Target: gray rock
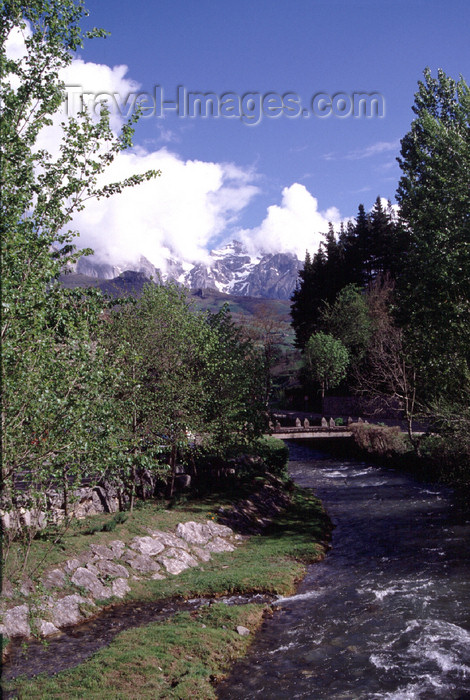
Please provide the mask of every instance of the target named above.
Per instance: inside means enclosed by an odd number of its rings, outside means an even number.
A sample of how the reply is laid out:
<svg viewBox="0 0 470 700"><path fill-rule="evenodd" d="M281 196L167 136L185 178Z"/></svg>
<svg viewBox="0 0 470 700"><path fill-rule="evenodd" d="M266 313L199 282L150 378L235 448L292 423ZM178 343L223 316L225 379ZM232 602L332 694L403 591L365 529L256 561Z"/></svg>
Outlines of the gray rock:
<svg viewBox="0 0 470 700"><path fill-rule="evenodd" d="M111 560L116 558L116 554L111 548L104 545L95 544L91 544L90 549L94 556L93 557L94 560L99 559L104 559Z"/></svg>
<svg viewBox="0 0 470 700"><path fill-rule="evenodd" d="M236 629L237 633L241 636L247 636L250 634L250 630L247 628L243 626L240 625L236 627Z"/></svg>
<svg viewBox="0 0 470 700"><path fill-rule="evenodd" d="M65 585L66 576L64 572L59 569L54 569L54 570L47 572L44 577L43 584L45 588L49 590L53 588L60 588Z"/></svg>
<svg viewBox="0 0 470 700"><path fill-rule="evenodd" d="M4 613L3 618L4 635L9 638L19 636L23 636L27 637L31 635L31 631L29 621L29 609L27 605L23 604L12 608Z"/></svg>
<svg viewBox="0 0 470 700"><path fill-rule="evenodd" d="M229 537L234 535L233 531L230 527L219 524L213 521L207 521L207 526L212 535L214 536Z"/></svg>
<svg viewBox="0 0 470 700"><path fill-rule="evenodd" d="M23 581L22 582L20 588L20 593L24 596L28 596L35 591L35 586L31 579L28 578Z"/></svg>
<svg viewBox="0 0 470 700"><path fill-rule="evenodd" d="M158 554L164 550L164 546L159 540L149 536L142 537L135 537L130 546L131 548L143 554L150 556L154 556Z"/></svg>
<svg viewBox="0 0 470 700"><path fill-rule="evenodd" d="M1 596L5 598L12 598L14 595L14 588L10 581L4 578L3 577L2 583Z"/></svg>
<svg viewBox="0 0 470 700"><path fill-rule="evenodd" d="M72 595L66 596L55 603L52 608L52 623L58 628L75 624L81 621L83 618L78 605L88 602L86 599L79 595L74 594Z"/></svg>
<svg viewBox="0 0 470 700"><path fill-rule="evenodd" d="M97 562L94 568L98 571L98 575L102 575L107 576L113 578L122 578L127 579L129 576L129 574L125 567L120 564L115 563L108 560L102 560Z"/></svg>
<svg viewBox="0 0 470 700"><path fill-rule="evenodd" d="M191 484L191 475L187 474L180 474L175 476L175 484L176 488L181 489L189 488Z"/></svg>
<svg viewBox="0 0 470 700"><path fill-rule="evenodd" d="M158 561L163 565L167 572L176 575L188 568L193 566L197 566L198 564L197 560L185 551L171 548L165 552L165 556L158 557Z"/></svg>
<svg viewBox="0 0 470 700"><path fill-rule="evenodd" d="M165 547L176 547L181 549L188 550L188 544L181 538L171 533L157 530L149 530L148 531L150 535L154 538L158 539Z"/></svg>
<svg viewBox="0 0 470 700"><path fill-rule="evenodd" d="M126 554L121 558L133 569L142 573L151 573L159 570L160 566L149 556L144 554L137 554L130 552Z"/></svg>
<svg viewBox="0 0 470 700"><path fill-rule="evenodd" d="M112 582L112 592L113 596L120 598L124 597L127 593L131 590L125 578L118 578Z"/></svg>
<svg viewBox="0 0 470 700"><path fill-rule="evenodd" d="M86 566L87 563L92 562L94 557L93 553L89 551L85 551L65 563L64 568L65 573L69 574L74 571L81 566Z"/></svg>
<svg viewBox="0 0 470 700"><path fill-rule="evenodd" d="M78 559L74 558L73 559L66 561L64 568L66 573L70 573L74 571L81 566L81 562Z"/></svg>
<svg viewBox="0 0 470 700"><path fill-rule="evenodd" d="M186 523L179 523L176 529L176 534L190 544L202 545L206 544L212 535L207 525L190 521Z"/></svg>
<svg viewBox="0 0 470 700"><path fill-rule="evenodd" d="M99 571L97 567L93 564L92 563L88 563L86 566L87 570L88 570L97 576L99 575ZM100 559L99 561L101 561Z"/></svg>
<svg viewBox="0 0 470 700"><path fill-rule="evenodd" d="M211 541L207 543L206 548L208 550L215 553L222 552L227 552L234 551L235 547L230 543L220 537L216 537Z"/></svg>
<svg viewBox="0 0 470 700"><path fill-rule="evenodd" d="M196 556L202 561L207 562L211 560L211 554L205 549L201 547L193 546L192 551L192 553Z"/></svg>
<svg viewBox="0 0 470 700"><path fill-rule="evenodd" d="M109 548L113 551L114 555L114 558L118 559L121 558L122 554L123 554L126 548L124 542L117 540L116 540L109 543Z"/></svg>
<svg viewBox="0 0 470 700"><path fill-rule="evenodd" d="M168 548L164 554L167 557L176 559L185 562L190 566L197 566L199 561L192 556L187 551L176 548Z"/></svg>
<svg viewBox="0 0 470 700"><path fill-rule="evenodd" d="M151 579L156 580L161 580L165 579L165 576L157 572L158 573L154 573L151 577Z"/></svg>
<svg viewBox="0 0 470 700"><path fill-rule="evenodd" d="M41 636L45 637L61 632L52 622L45 620L37 620L37 627L39 632Z"/></svg>
<svg viewBox="0 0 470 700"><path fill-rule="evenodd" d="M111 590L104 586L98 578L96 574L80 566L75 572L71 579L72 583L82 587L89 591L94 598L107 598L112 595Z"/></svg>

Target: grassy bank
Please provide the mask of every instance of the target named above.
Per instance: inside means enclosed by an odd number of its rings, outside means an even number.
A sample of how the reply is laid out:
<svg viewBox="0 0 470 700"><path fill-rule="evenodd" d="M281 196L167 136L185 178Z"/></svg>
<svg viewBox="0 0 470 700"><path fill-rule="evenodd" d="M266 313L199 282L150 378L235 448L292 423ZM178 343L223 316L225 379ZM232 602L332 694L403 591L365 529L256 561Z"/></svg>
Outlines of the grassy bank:
<svg viewBox="0 0 470 700"><path fill-rule="evenodd" d="M245 652L250 642L250 637L242 637L235 631L238 624L253 631L260 625L264 614L263 606L257 605L229 607L220 603L192 613L178 613L171 620L128 630L120 634L109 647L102 649L87 662L74 669L50 678L42 677L17 685L17 697L23 699L98 699L127 700L131 698L168 700L173 698L203 700L215 699L214 681L227 670L231 662Z"/></svg>
<svg viewBox="0 0 470 700"><path fill-rule="evenodd" d="M121 633L111 644L82 665L51 678L38 677L30 681L15 680L4 689L16 688L18 698L130 698L196 698L207 699L215 697L212 680L225 674L233 660L244 653L253 635L242 637L236 632L237 625L247 626L252 633L260 624L267 609L265 605L253 605L231 608L218 603L193 613L180 613L166 623L155 623ZM178 576L156 581L146 580L133 582L128 598L145 601L179 596L190 597L201 595L217 596L227 593L267 592L286 595L294 592L296 583L304 575L306 564L320 559L324 554L330 526L321 504L308 490L293 489L288 509L260 534L250 537L233 552L216 555L201 567L189 569ZM123 523L118 523L113 532L78 533L62 543L69 557L72 548L77 553L93 542L105 543L110 539L127 540L151 527L170 530L177 522L208 519L217 509L221 501L207 499L187 501L169 510L146 504Z"/></svg>

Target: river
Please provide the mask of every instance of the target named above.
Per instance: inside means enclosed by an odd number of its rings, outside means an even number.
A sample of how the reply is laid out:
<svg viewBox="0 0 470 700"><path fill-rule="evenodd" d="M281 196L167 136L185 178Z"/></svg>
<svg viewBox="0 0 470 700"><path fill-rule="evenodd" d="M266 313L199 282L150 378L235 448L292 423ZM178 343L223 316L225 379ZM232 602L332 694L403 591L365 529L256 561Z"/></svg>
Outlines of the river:
<svg viewBox="0 0 470 700"><path fill-rule="evenodd" d="M309 567L307 575L294 596L276 601L278 612L264 625L247 657L236 664L229 679L218 687L218 697L222 700L261 698L265 700L292 700L299 698L314 700L432 700L464 700L470 698L470 522L456 504L451 490L440 486L421 483L402 473L364 463L329 458L304 445L290 443L290 474L299 485L313 488L324 504L335 526L331 550L323 562Z"/></svg>

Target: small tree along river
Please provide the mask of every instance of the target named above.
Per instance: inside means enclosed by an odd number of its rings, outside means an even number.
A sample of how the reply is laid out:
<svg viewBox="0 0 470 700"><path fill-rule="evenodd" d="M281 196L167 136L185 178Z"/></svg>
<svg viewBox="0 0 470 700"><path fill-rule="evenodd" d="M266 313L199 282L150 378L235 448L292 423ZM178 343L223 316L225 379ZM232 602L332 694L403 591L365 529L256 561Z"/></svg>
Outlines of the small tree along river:
<svg viewBox="0 0 470 700"><path fill-rule="evenodd" d="M298 484L316 489L335 525L331 552L322 563L312 565L294 597L278 600L279 612L266 623L248 657L237 663L230 678L218 688L220 700L256 698L270 700L303 698L311 700L429 699L463 700L470 697L470 522L461 514L449 489L417 482L407 475L362 463L328 458L303 444L290 444L290 473Z"/></svg>

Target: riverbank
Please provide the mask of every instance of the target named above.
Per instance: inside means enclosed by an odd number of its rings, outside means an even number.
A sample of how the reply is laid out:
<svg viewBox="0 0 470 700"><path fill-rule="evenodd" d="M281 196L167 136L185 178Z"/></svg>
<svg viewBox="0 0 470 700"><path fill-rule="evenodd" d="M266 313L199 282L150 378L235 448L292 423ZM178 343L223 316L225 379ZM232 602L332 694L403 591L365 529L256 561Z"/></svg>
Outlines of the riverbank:
<svg viewBox="0 0 470 700"><path fill-rule="evenodd" d="M325 445L326 451L335 455L370 461L383 466L400 470L412 474L421 480L440 483L453 487L462 501L470 505L470 466L467 442L457 438L452 440L448 437L435 434L415 434L414 438L419 445L419 451L415 450L407 433L398 426L387 426L382 424L356 423L349 426L353 434L352 439L342 442L332 441Z"/></svg>
<svg viewBox="0 0 470 700"><path fill-rule="evenodd" d="M212 596L215 602L196 611L179 613L168 621L128 630L118 635L110 645L76 668L49 678L7 682L5 692L15 691L10 697L99 697L130 697L130 687L142 698L214 698L213 681L225 673L235 658L244 653L255 631L269 611L267 604L231 607L216 602L218 597L228 593L242 594L264 592L280 595L290 595L304 574L307 564L322 558L326 550L330 524L319 501L309 492L279 482L278 490L286 500L287 507L269 524L261 521L259 533L244 538L234 551L217 553L202 566L191 567L179 575L158 580L142 579L129 582L130 590L124 599L145 602L179 597L187 599L206 595ZM189 500L171 509L157 510L149 504L137 510L134 516L116 525L112 533L76 534L75 551L85 549L84 538L105 546L112 540L141 536L144 529L172 530L176 522L192 521L204 522L222 508L224 523L231 515L240 517L241 508L232 510L230 500L220 501L213 499ZM27 656L23 664L27 669Z"/></svg>

